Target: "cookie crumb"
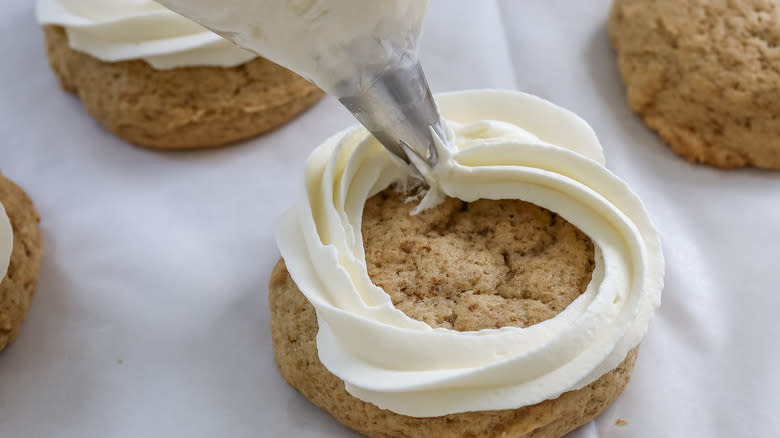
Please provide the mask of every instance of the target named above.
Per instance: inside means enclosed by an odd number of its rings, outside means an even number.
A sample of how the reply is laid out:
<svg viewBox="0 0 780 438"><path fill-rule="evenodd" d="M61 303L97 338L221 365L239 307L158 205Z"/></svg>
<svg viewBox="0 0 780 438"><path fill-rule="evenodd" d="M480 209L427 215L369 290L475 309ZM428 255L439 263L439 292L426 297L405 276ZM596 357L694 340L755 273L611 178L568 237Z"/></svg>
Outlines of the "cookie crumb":
<svg viewBox="0 0 780 438"><path fill-rule="evenodd" d="M624 426L628 424L626 420L622 418L619 418L616 422L615 424L619 426Z"/></svg>

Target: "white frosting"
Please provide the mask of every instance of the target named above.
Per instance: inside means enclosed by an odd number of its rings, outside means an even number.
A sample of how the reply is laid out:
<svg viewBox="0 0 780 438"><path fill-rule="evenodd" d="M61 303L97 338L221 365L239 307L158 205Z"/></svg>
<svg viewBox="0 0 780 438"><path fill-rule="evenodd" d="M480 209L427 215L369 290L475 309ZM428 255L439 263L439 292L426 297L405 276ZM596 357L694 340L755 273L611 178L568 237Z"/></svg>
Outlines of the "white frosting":
<svg viewBox="0 0 780 438"><path fill-rule="evenodd" d="M241 48L199 25L151 0L38 0L36 11L38 23L59 25L65 28L71 48L84 52L103 61L112 62L135 59L143 59L156 69L168 69L186 66L218 66L229 67L243 64L257 56Z"/></svg>
<svg viewBox="0 0 780 438"><path fill-rule="evenodd" d="M238 44L290 69L311 80L327 92L339 96L351 95L367 81L390 66L401 66L416 62L417 41L427 6L427 0L229 0L159 0L165 5L225 36Z"/></svg>
<svg viewBox="0 0 780 438"><path fill-rule="evenodd" d="M1 201L0 203L0 283L5 277L9 264L13 246L13 230L5 209Z"/></svg>
<svg viewBox="0 0 780 438"><path fill-rule="evenodd" d="M466 91L437 97L443 116L449 120L456 150L441 149L442 162L431 173L440 193L465 200L520 198L554 211L586 233L595 244L596 265L588 289L556 317L531 327L461 332L432 327L408 317L393 306L388 295L369 280L361 233L362 210L367 199L394 182L409 181L409 171L360 126L337 134L315 150L307 161L305 194L298 204L282 216L277 229L277 241L293 280L316 309L319 325L317 340L320 360L331 372L343 380L352 396L400 414L427 417L469 411L510 409L533 404L585 386L617 366L640 341L660 300L665 268L659 238L640 201L623 182L605 168L601 146L589 126L574 114L528 94L500 91Z"/></svg>

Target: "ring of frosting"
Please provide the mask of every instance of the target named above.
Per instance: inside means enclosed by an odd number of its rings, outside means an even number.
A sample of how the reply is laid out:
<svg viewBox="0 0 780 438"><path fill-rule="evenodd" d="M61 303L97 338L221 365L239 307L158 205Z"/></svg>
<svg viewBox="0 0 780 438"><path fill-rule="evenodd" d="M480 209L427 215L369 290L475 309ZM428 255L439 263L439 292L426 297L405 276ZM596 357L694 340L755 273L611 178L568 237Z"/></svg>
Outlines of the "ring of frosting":
<svg viewBox="0 0 780 438"><path fill-rule="evenodd" d="M212 66L231 67L242 64L256 57L253 53L238 47L213 32L151 0L38 0L36 13L39 24L59 25L65 28L71 48L88 54L103 61L113 62L137 59L144 59L155 69L169 69L187 66Z"/></svg>
<svg viewBox="0 0 780 438"><path fill-rule="evenodd" d="M659 238L642 204L625 183L606 169L600 144L590 127L574 114L528 94L493 90L461 92L437 96L443 116L450 121L455 148L440 147L441 161L426 179L436 182L420 205L422 209L444 195L470 202L479 199L521 199L556 212L589 236L595 246L596 266L586 291L556 317L526 328L512 327L466 332L431 327L402 313L368 276L361 232L362 209L367 199L392 184L408 182L411 172L361 127L338 133L315 150L307 161L305 193L301 201L282 216L277 229L277 241L291 277L317 311L319 327L317 342L320 360L330 372L342 379L351 395L393 412L418 417L429 417L461 412L514 408L534 404L583 387L617 366L642 339L654 310L659 307L665 267Z"/></svg>

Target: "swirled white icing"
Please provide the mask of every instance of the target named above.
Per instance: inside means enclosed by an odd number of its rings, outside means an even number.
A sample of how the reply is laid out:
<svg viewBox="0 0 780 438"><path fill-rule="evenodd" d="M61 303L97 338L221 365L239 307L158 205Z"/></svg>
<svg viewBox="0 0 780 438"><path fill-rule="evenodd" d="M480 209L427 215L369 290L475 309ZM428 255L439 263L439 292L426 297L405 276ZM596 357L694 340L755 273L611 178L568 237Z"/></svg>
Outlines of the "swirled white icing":
<svg viewBox="0 0 780 438"><path fill-rule="evenodd" d="M143 59L156 69L168 69L189 66L216 66L229 67L239 65L253 59L256 55L235 45L192 21L151 0L38 0L36 14L39 23L64 26L71 48L88 54L104 61L112 62L136 59Z"/></svg>
<svg viewBox="0 0 780 438"><path fill-rule="evenodd" d="M469 201L480 199L522 199L554 211L582 230L595 244L596 267L586 291L556 317L529 327L461 332L431 327L407 316L393 306L387 293L372 283L367 272L361 232L362 209L367 199L393 183L409 181L410 173L361 127L336 134L313 152L307 162L305 193L301 201L281 217L277 231L277 242L293 280L316 309L319 325L317 340L320 360L332 373L341 378L352 395L394 412L421 418L470 411L516 408L536 403L585 386L617 366L640 341L660 300L665 268L659 238L641 202L620 179L606 169L600 144L590 127L574 114L528 94L495 90L460 92L437 97L443 116L450 121L453 149L440 146L441 162L428 176L437 186L428 193L427 206L436 202L436 193Z"/></svg>
<svg viewBox="0 0 780 438"><path fill-rule="evenodd" d="M8 216L2 202L0 202L0 283L5 277L9 264L13 246L13 230Z"/></svg>

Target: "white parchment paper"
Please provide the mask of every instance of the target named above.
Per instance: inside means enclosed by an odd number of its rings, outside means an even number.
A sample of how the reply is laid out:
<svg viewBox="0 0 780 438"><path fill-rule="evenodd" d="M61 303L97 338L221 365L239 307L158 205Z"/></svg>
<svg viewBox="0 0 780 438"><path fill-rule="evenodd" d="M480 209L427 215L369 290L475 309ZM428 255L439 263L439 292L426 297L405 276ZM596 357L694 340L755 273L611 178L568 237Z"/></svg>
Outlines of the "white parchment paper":
<svg viewBox="0 0 780 438"><path fill-rule="evenodd" d="M37 297L17 343L0 354L0 437L326 437L356 437L289 387L277 373L273 360L266 299L270 272L279 256L273 237L273 223L301 191L303 160L324 138L354 122L334 99L326 99L289 125L264 137L222 150L176 153L136 149L111 136L86 114L77 99L61 90L48 67L31 0L4 0L0 14L0 170L28 191L41 214L45 249ZM539 0L505 1L432 0L421 55L434 91L494 87L526 90L573 110L590 122L602 140L610 169L629 182L646 204L663 237L668 268L663 303L643 343L633 379L620 399L598 419L572 434L576 438L615 437L771 437L780 431L780 197L780 173L754 170L723 171L688 164L668 150L629 110L604 28L610 1ZM616 426L619 417L629 424Z"/></svg>

